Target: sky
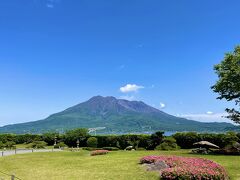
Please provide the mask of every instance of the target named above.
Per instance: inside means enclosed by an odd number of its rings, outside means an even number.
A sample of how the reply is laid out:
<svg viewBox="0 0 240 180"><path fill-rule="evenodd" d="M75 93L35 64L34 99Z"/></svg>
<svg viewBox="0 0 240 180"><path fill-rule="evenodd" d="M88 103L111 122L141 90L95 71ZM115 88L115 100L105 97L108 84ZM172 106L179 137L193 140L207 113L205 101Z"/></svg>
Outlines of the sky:
<svg viewBox="0 0 240 180"><path fill-rule="evenodd" d="M224 58L224 54L233 50L235 46L239 44L240 33L239 12L240 0L203 0L199 1L185 0L20 0L8 0L0 2L0 125L24 122L42 119L52 114L79 103L87 100L93 96L100 95L142 101L161 110L174 115L202 121L229 121L223 118L225 107L230 107L234 104L223 101L216 100L217 94L213 93L210 87L216 82L217 78L212 67Z"/></svg>

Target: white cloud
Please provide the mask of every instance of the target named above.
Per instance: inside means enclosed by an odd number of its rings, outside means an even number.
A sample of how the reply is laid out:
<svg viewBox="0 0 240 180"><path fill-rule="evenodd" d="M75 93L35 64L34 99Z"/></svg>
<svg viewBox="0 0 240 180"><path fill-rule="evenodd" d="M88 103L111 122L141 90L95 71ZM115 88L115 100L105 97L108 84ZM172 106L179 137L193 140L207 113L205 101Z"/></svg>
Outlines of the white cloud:
<svg viewBox="0 0 240 180"><path fill-rule="evenodd" d="M164 109L166 106L166 104L161 102L160 103L160 109Z"/></svg>
<svg viewBox="0 0 240 180"><path fill-rule="evenodd" d="M126 95L124 96L120 96L120 99L123 99L131 101L135 100L135 97L133 96Z"/></svg>
<svg viewBox="0 0 240 180"><path fill-rule="evenodd" d="M187 119L199 121L204 122L228 122L232 123L232 121L224 117L228 114L226 113L214 113L210 111L206 112L208 113L198 114L185 114L179 115L177 116L185 118Z"/></svg>
<svg viewBox="0 0 240 180"><path fill-rule="evenodd" d="M145 88L143 86L139 86L135 84L128 84L122 87L120 87L120 91L123 93L136 92L140 89L141 89Z"/></svg>
<svg viewBox="0 0 240 180"><path fill-rule="evenodd" d="M215 114L211 111L207 111L206 114L211 115Z"/></svg>

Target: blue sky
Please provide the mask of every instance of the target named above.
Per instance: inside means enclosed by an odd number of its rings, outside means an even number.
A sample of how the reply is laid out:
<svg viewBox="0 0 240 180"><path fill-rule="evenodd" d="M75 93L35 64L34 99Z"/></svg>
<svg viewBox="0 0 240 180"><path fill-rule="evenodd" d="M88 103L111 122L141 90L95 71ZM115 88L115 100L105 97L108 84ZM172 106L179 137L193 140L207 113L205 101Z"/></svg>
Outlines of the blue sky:
<svg viewBox="0 0 240 180"><path fill-rule="evenodd" d="M95 95L112 96L136 100L141 100L153 106L171 114L204 121L224 121L221 117L224 112L225 107L230 105L223 101L216 100L216 96L210 88L217 79L212 67L221 61L225 53L231 51L239 42L240 35L239 10L240 2L236 0L203 0L199 1L185 0L20 0L0 1L0 125L36 120L44 118L49 115L86 100Z"/></svg>

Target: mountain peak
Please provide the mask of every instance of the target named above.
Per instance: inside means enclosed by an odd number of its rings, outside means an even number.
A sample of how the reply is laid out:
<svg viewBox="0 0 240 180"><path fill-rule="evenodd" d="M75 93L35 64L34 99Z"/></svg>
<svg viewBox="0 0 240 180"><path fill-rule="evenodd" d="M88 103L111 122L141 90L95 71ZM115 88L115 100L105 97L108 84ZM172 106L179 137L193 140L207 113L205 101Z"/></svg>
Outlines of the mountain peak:
<svg viewBox="0 0 240 180"><path fill-rule="evenodd" d="M223 131L227 127L234 127L233 125L224 123L203 123L173 116L163 112L146 104L141 101L130 101L122 99L118 99L112 96L95 96L87 101L76 105L65 110L51 115L47 118L43 120L1 127L0 132L14 132L21 133L34 130L34 133L45 132L50 130L55 131L63 128L65 129L69 129L81 127L87 128L98 127L106 127L105 133L121 132L119 133L128 132L143 132L147 130L151 127L151 130L182 131L205 131L214 130Z"/></svg>
<svg viewBox="0 0 240 180"><path fill-rule="evenodd" d="M111 100L117 100L115 97L111 96L106 96L106 97L99 95L95 96L94 96L88 100L91 100L89 101L100 100L106 99Z"/></svg>

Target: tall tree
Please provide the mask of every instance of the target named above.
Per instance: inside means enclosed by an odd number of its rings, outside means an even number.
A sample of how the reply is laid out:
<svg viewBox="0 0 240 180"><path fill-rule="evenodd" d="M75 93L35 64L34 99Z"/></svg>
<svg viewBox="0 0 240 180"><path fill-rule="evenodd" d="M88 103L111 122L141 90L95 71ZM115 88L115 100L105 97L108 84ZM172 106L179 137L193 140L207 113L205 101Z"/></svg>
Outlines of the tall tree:
<svg viewBox="0 0 240 180"><path fill-rule="evenodd" d="M227 117L234 121L235 123L239 123L240 125L240 46L237 46L234 51L226 54L223 60L220 64L215 65L214 69L219 78L215 85L213 86L212 87L213 91L219 94L219 97L216 99L225 99L228 101L234 101L237 108L226 109L229 115Z"/></svg>

